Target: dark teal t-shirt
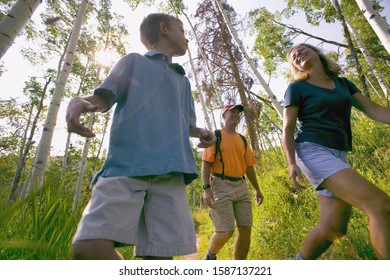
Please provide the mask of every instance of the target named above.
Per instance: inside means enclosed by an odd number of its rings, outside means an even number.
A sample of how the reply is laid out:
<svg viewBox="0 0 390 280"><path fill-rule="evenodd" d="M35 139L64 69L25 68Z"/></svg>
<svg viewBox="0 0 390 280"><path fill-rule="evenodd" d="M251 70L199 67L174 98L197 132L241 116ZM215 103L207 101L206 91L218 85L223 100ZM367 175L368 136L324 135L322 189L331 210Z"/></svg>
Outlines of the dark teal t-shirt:
<svg viewBox="0 0 390 280"><path fill-rule="evenodd" d="M361 91L352 82L345 78L338 77L334 79L335 85L335 89L327 89L316 86L304 81L294 82L289 85L285 93L284 100L284 107L293 106L299 107L298 114L298 130L295 142L302 142L307 141L315 143L331 148L347 151L352 150L352 137L350 119L352 103L352 95Z"/></svg>

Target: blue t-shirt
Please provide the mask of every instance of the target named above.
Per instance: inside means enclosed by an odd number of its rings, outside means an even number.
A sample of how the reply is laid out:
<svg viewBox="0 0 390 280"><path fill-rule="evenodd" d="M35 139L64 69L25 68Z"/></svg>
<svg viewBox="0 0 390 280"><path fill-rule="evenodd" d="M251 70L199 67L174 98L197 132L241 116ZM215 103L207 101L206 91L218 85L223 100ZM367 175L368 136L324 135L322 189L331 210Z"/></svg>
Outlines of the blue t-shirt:
<svg viewBox="0 0 390 280"><path fill-rule="evenodd" d="M304 81L294 82L289 85L285 93L284 100L284 107L293 106L298 106L298 130L295 142L300 142L307 141L315 143L331 148L347 151L352 150L352 138L350 118L352 103L352 95L361 91L351 82L347 78L338 77L333 79L335 83L335 89L328 89L319 87Z"/></svg>
<svg viewBox="0 0 390 280"><path fill-rule="evenodd" d="M114 96L109 101L109 108L116 104L112 123L107 157L101 169L95 177L94 184L99 176L109 177L124 176L130 177L154 175L161 175L171 173L183 173L186 185L199 176L189 139L189 130L191 126L196 126L196 119L193 98L189 81L185 74L184 69L178 64L169 64L167 58L161 53L154 51L150 51L143 55L133 53L126 55L117 62L104 82L95 90L94 94L104 94L108 92Z"/></svg>

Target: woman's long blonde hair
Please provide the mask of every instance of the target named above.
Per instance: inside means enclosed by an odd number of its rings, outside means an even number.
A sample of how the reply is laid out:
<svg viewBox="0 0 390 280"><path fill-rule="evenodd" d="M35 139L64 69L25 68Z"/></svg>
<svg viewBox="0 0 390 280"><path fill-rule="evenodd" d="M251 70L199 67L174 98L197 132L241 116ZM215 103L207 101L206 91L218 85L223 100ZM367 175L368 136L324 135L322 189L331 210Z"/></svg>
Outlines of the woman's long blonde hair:
<svg viewBox="0 0 390 280"><path fill-rule="evenodd" d="M339 64L338 64L328 57L318 48L309 44L303 43L293 47L288 51L287 56L287 61L289 62L290 66L290 70L293 76L292 80L295 81L303 81L307 79L308 78L308 74L299 70L293 65L290 54L291 54L291 51L297 47L301 46L305 46L315 51L319 56L326 74L330 77L337 77L342 71L342 70Z"/></svg>

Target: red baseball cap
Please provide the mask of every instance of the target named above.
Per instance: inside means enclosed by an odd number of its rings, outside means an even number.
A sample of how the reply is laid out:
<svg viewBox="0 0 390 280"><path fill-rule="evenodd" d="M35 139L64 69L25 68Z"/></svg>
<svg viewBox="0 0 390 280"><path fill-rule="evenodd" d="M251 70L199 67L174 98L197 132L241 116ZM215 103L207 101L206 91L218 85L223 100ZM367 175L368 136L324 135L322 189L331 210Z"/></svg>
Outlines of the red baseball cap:
<svg viewBox="0 0 390 280"><path fill-rule="evenodd" d="M233 104L229 104L231 105L225 105L222 111L221 115L222 115L227 111L235 109L233 108L238 108L241 113L244 109L244 107L243 106L239 104L240 105Z"/></svg>

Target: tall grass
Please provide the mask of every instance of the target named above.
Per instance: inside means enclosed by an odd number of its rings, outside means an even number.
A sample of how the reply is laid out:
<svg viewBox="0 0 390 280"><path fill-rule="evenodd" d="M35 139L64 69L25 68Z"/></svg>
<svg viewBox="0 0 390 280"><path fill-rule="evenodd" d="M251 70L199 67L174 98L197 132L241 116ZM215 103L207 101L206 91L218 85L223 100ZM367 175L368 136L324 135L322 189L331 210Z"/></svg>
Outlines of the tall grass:
<svg viewBox="0 0 390 280"><path fill-rule="evenodd" d="M68 188L61 184L50 185L46 183L41 190L30 193L28 197L18 201L14 204L5 208L0 214L0 224L2 228L0 243L0 259L6 259L10 260L15 259L67 259L70 255L70 246L72 234L75 230L80 213L80 209L72 210L72 197Z"/></svg>
<svg viewBox="0 0 390 280"><path fill-rule="evenodd" d="M2 187L0 194L0 260L19 260L51 259L60 260L69 259L71 255L71 242L83 210L90 196L89 192L84 191L76 209L72 210L75 184L75 178L59 179L60 168L56 168L47 174L45 184L41 190L32 193L27 197L10 204L7 201L10 188ZM317 223L319 216L317 197L314 190L307 184L307 190L297 192L290 188L283 152L279 147L262 153L257 166L258 181L265 198L264 204L253 209L254 220L251 249L247 259L279 260L293 255L298 252L307 233ZM370 180L382 188L385 192L390 193L390 126L376 124L367 119L357 115L357 123L354 128L354 150L349 157L353 167ZM366 217L359 210L354 209L346 238L333 246L320 259L376 259L369 242ZM199 178L188 187L190 201L199 238L198 254L201 259L206 252L213 229L207 207L198 203L202 192ZM218 254L218 259L233 259L233 237ZM118 249L126 259L134 259L132 246Z"/></svg>
<svg viewBox="0 0 390 280"><path fill-rule="evenodd" d="M86 204L89 198L89 193L83 193L83 199L73 211L74 184L72 180L65 185L66 179L59 183L48 179L45 183L41 190L30 193L25 199L18 200L16 203L4 207L0 214L0 259L5 260L66 260L71 258L71 242L80 219L82 211ZM127 259L132 259L132 248L121 248L120 251Z"/></svg>

